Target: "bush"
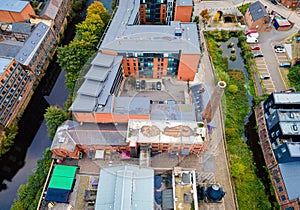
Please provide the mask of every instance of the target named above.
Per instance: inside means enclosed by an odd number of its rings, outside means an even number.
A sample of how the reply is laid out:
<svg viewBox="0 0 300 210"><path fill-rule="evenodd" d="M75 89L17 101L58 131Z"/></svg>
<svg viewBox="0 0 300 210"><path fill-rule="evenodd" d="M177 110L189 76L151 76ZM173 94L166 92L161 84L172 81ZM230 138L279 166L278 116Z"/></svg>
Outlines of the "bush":
<svg viewBox="0 0 300 210"><path fill-rule="evenodd" d="M236 60L237 56L234 54L230 56L230 60L232 60L232 61Z"/></svg>

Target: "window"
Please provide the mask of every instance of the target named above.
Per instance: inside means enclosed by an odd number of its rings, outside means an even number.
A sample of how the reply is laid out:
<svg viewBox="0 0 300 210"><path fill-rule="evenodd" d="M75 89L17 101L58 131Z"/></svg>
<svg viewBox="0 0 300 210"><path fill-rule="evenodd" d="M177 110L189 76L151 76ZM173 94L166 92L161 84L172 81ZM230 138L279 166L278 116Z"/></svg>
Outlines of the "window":
<svg viewBox="0 0 300 210"><path fill-rule="evenodd" d="M278 188L279 193L280 192L284 191L283 190L283 189L280 185Z"/></svg>
<svg viewBox="0 0 300 210"><path fill-rule="evenodd" d="M282 201L285 201L286 199L285 195L282 195L281 198Z"/></svg>
<svg viewBox="0 0 300 210"><path fill-rule="evenodd" d="M275 180L277 184L278 183L280 182L280 178L276 178Z"/></svg>
<svg viewBox="0 0 300 210"><path fill-rule="evenodd" d="M275 132L272 132L271 135L271 137L274 137L275 136Z"/></svg>
<svg viewBox="0 0 300 210"><path fill-rule="evenodd" d="M274 176L275 174L276 176L278 172L275 168L273 171Z"/></svg>

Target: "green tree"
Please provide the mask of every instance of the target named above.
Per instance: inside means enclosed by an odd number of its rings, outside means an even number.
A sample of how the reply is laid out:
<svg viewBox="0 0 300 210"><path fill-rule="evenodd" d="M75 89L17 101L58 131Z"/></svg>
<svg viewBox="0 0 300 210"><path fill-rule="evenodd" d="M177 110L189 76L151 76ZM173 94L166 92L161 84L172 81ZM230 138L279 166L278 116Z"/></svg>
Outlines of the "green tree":
<svg viewBox="0 0 300 210"><path fill-rule="evenodd" d="M298 90L299 92L300 88L300 68L299 66L295 66L291 68L290 67L289 71L288 75L287 75L291 85L295 87L297 91Z"/></svg>
<svg viewBox="0 0 300 210"><path fill-rule="evenodd" d="M67 113L63 110L60 108L56 106L51 106L46 109L46 114L45 112L44 116L48 130L49 137L52 139L54 138L57 127L63 123L64 121L68 119Z"/></svg>

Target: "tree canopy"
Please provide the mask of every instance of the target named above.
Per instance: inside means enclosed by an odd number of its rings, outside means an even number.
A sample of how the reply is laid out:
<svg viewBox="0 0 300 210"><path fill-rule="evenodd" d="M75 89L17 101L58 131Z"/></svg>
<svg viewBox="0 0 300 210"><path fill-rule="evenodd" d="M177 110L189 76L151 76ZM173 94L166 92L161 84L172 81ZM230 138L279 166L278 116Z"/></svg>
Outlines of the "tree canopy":
<svg viewBox="0 0 300 210"><path fill-rule="evenodd" d="M46 123L48 130L49 137L52 139L54 138L56 130L62 123L68 119L67 113L63 110L60 108L56 106L51 106L46 109L46 113L44 115L46 122Z"/></svg>

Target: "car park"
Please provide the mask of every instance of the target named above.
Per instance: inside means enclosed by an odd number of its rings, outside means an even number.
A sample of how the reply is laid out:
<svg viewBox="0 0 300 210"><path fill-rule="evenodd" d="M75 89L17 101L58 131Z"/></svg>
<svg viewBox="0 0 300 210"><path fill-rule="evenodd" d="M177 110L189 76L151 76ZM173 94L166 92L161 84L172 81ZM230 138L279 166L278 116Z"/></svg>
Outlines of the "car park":
<svg viewBox="0 0 300 210"><path fill-rule="evenodd" d="M265 56L261 53L256 53L252 55L256 58L257 57L263 57Z"/></svg>
<svg viewBox="0 0 300 210"><path fill-rule="evenodd" d="M285 53L286 52L285 48L276 48L275 51L277 53Z"/></svg>
<svg viewBox="0 0 300 210"><path fill-rule="evenodd" d="M145 80L142 80L141 83L141 89L145 89L146 85L146 84Z"/></svg>
<svg viewBox="0 0 300 210"><path fill-rule="evenodd" d="M283 68L290 68L291 67L291 63L289 62L283 62L285 63L280 63L279 66Z"/></svg>
<svg viewBox="0 0 300 210"><path fill-rule="evenodd" d="M256 46L251 46L251 50L260 50L260 46L258 45L254 45Z"/></svg>
<svg viewBox="0 0 300 210"><path fill-rule="evenodd" d="M270 77L270 75L268 74L264 74L259 77L263 80L271 78Z"/></svg>
<svg viewBox="0 0 300 210"><path fill-rule="evenodd" d="M156 84L156 88L157 90L161 90L161 82L157 82Z"/></svg>
<svg viewBox="0 0 300 210"><path fill-rule="evenodd" d="M136 83L136 89L140 89L140 81L137 80Z"/></svg>
<svg viewBox="0 0 300 210"><path fill-rule="evenodd" d="M244 34L246 36L253 33L258 33L257 30L247 30L249 31L245 31Z"/></svg>

